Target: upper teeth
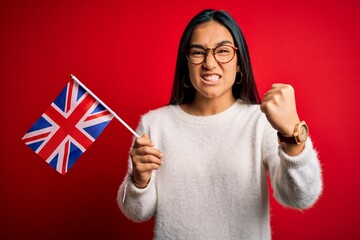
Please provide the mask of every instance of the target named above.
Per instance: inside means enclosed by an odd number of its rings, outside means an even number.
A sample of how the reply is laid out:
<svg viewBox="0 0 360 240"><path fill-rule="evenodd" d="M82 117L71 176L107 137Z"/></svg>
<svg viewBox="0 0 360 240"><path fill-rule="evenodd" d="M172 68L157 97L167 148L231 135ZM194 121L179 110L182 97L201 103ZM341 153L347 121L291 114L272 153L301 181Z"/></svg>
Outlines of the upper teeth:
<svg viewBox="0 0 360 240"><path fill-rule="evenodd" d="M211 81L215 81L219 80L220 76L218 75L205 75L203 78L206 80Z"/></svg>

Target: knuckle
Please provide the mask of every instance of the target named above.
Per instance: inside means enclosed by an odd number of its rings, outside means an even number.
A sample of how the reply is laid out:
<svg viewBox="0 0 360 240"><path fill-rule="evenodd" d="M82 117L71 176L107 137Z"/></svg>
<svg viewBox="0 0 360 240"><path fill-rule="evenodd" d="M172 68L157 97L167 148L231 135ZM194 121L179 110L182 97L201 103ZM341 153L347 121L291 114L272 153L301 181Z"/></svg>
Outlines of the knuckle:
<svg viewBox="0 0 360 240"><path fill-rule="evenodd" d="M136 156L137 154L138 149L134 148L130 151L130 155L132 156Z"/></svg>
<svg viewBox="0 0 360 240"><path fill-rule="evenodd" d="M283 87L279 89L279 94L281 95L285 95L287 92L288 91L286 87Z"/></svg>
<svg viewBox="0 0 360 240"><path fill-rule="evenodd" d="M141 165L136 168L139 174L140 173L141 174L145 172L147 170Z"/></svg>
<svg viewBox="0 0 360 240"><path fill-rule="evenodd" d="M148 162L152 162L152 156L150 155L146 155L145 157L145 161Z"/></svg>
<svg viewBox="0 0 360 240"><path fill-rule="evenodd" d="M137 155L133 154L130 154L131 159L133 163L134 163L138 162L138 158Z"/></svg>
<svg viewBox="0 0 360 240"><path fill-rule="evenodd" d="M136 170L137 168L137 171L140 171L141 169L141 164L140 164L137 162L133 162L133 166Z"/></svg>
<svg viewBox="0 0 360 240"><path fill-rule="evenodd" d="M152 148L148 146L144 146L143 148L144 152L149 153L151 152Z"/></svg>
<svg viewBox="0 0 360 240"><path fill-rule="evenodd" d="M262 105L260 106L262 111L265 113L268 113L269 111L269 102L265 102L267 103L260 104Z"/></svg>
<svg viewBox="0 0 360 240"><path fill-rule="evenodd" d="M289 92L292 94L294 94L295 91L293 87L294 86L288 85L289 87Z"/></svg>
<svg viewBox="0 0 360 240"><path fill-rule="evenodd" d="M286 87L290 90L294 90L293 86L289 84L287 84Z"/></svg>
<svg viewBox="0 0 360 240"><path fill-rule="evenodd" d="M158 170L160 166L157 164L153 163L152 165L151 163L152 169L157 170Z"/></svg>
<svg viewBox="0 0 360 240"><path fill-rule="evenodd" d="M152 166L152 164L146 164L144 167L144 171L150 171L154 170Z"/></svg>
<svg viewBox="0 0 360 240"><path fill-rule="evenodd" d="M294 89L291 85L287 84L286 86L285 84L283 88L285 93L293 93L294 91Z"/></svg>
<svg viewBox="0 0 360 240"><path fill-rule="evenodd" d="M134 147L142 145L141 144L141 138L136 138L134 142Z"/></svg>
<svg viewBox="0 0 360 240"><path fill-rule="evenodd" d="M281 101L283 95L287 94L286 93L285 91L282 91L280 95L274 95L272 101L273 99L273 103L279 103L279 101Z"/></svg>
<svg viewBox="0 0 360 240"><path fill-rule="evenodd" d="M267 108L267 103L262 103L260 106L261 110L265 111Z"/></svg>

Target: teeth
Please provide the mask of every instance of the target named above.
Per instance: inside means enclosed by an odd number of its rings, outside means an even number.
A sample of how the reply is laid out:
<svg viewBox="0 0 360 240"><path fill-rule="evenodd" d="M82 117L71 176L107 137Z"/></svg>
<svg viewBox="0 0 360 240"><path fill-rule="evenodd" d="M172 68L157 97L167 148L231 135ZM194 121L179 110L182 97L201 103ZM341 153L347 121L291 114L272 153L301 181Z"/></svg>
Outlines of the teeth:
<svg viewBox="0 0 360 240"><path fill-rule="evenodd" d="M218 75L207 75L203 76L204 79L208 81L215 81L219 80L220 76Z"/></svg>

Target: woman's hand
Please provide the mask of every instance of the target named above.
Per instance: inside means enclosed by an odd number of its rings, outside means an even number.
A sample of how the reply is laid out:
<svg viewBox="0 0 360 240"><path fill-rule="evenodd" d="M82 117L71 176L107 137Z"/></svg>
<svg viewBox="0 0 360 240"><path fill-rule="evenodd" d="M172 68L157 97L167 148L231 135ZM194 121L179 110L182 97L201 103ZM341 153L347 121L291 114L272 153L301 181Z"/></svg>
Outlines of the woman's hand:
<svg viewBox="0 0 360 240"><path fill-rule="evenodd" d="M292 136L294 129L295 125L300 122L296 109L295 94L293 87L291 85L281 84L273 84L271 89L265 93L264 98L261 105L261 110L266 116L273 128L277 130L285 136Z"/></svg>
<svg viewBox="0 0 360 240"><path fill-rule="evenodd" d="M299 123L300 121L296 108L295 95L294 89L291 85L281 84L273 84L271 89L265 94L263 101L261 105L261 110L266 116L272 127L278 131L285 136L292 136L294 132L295 125ZM288 155L295 156L299 154L304 148L304 144L300 144L300 145L284 143L283 147L285 151Z"/></svg>
<svg viewBox="0 0 360 240"><path fill-rule="evenodd" d="M147 134L146 134L136 139L134 143L133 148L130 154L132 160L133 172L133 180L135 185L140 188L145 188L150 180L151 176L153 170L157 170L163 163L162 159L163 157L162 153L159 150L155 149L153 144Z"/></svg>

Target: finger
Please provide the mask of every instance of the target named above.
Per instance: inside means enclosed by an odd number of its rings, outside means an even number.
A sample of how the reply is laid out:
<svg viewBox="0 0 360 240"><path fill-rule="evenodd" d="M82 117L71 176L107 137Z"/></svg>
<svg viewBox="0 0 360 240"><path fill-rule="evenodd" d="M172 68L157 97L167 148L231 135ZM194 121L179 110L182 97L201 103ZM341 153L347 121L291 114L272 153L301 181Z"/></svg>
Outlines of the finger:
<svg viewBox="0 0 360 240"><path fill-rule="evenodd" d="M260 106L261 113L262 111L265 115L267 110L266 111L266 106L263 102Z"/></svg>
<svg viewBox="0 0 360 240"><path fill-rule="evenodd" d="M274 89L281 88L285 86L287 84L279 83L276 83L272 84L271 88Z"/></svg>
<svg viewBox="0 0 360 240"><path fill-rule="evenodd" d="M278 84L273 84L271 88L264 94L264 97L270 95L272 95L278 91L279 87L278 86L277 88Z"/></svg>
<svg viewBox="0 0 360 240"><path fill-rule="evenodd" d="M160 158L156 157L153 155L146 155L141 157L140 156L139 162L143 164L152 164L152 163L156 164L160 166L163 164L162 160Z"/></svg>
<svg viewBox="0 0 360 240"><path fill-rule="evenodd" d="M145 134L142 135L142 137L143 137L150 140L150 139L149 135L145 133Z"/></svg>
<svg viewBox="0 0 360 240"><path fill-rule="evenodd" d="M267 102L271 100L277 100L278 96L285 96L290 95L293 89L291 85L281 84L273 84L271 89L269 91L264 94L263 102Z"/></svg>
<svg viewBox="0 0 360 240"><path fill-rule="evenodd" d="M142 146L144 147L136 148L134 149L134 153L137 155L143 156L148 155L152 155L160 159L163 158L163 155L159 150L152 147L146 146Z"/></svg>
<svg viewBox="0 0 360 240"><path fill-rule="evenodd" d="M161 165L160 165L153 163L149 163L145 164L138 164L140 165L136 167L138 168L136 168L139 173L146 172L154 170L158 170L159 169Z"/></svg>
<svg viewBox="0 0 360 240"><path fill-rule="evenodd" d="M268 93L266 94L265 94L263 99L262 100L263 104L265 102L267 102L272 98L272 94Z"/></svg>
<svg viewBox="0 0 360 240"><path fill-rule="evenodd" d="M143 134L142 136L135 139L133 146L133 148L138 148L144 146L151 146L152 148L153 144L148 135L147 134Z"/></svg>
<svg viewBox="0 0 360 240"><path fill-rule="evenodd" d="M263 102L266 102L273 98L277 93L278 91L278 89L273 89L269 90L269 91L265 93L263 100Z"/></svg>
<svg viewBox="0 0 360 240"><path fill-rule="evenodd" d="M278 83L274 83L276 84L272 84L271 89L264 94L264 96L270 95L276 93L278 93L280 89L281 89L287 86L286 84Z"/></svg>
<svg viewBox="0 0 360 240"><path fill-rule="evenodd" d="M278 94L282 95L286 95L290 94L294 92L294 89L291 85L287 84L273 84L273 86L272 90Z"/></svg>
<svg viewBox="0 0 360 240"><path fill-rule="evenodd" d="M271 105L273 104L270 102L264 102L260 105L260 109L266 116L269 112L269 111L272 107Z"/></svg>
<svg viewBox="0 0 360 240"><path fill-rule="evenodd" d="M138 171L150 170L155 167L153 166L157 164L156 168L158 168L163 165L163 161L160 159L154 156L150 155L146 155L144 156L138 156L134 157L132 162L134 166L134 168ZM149 167L152 166L154 167Z"/></svg>

